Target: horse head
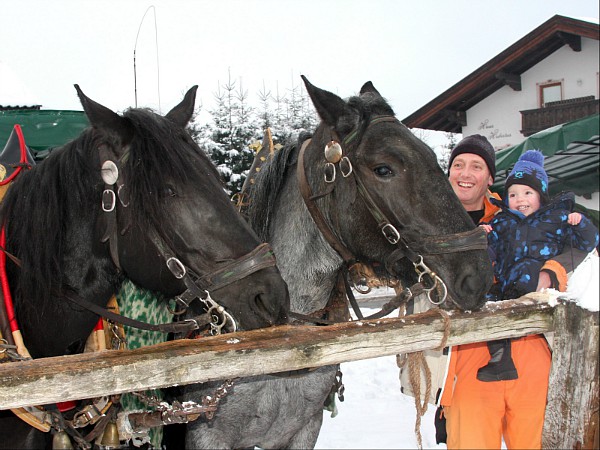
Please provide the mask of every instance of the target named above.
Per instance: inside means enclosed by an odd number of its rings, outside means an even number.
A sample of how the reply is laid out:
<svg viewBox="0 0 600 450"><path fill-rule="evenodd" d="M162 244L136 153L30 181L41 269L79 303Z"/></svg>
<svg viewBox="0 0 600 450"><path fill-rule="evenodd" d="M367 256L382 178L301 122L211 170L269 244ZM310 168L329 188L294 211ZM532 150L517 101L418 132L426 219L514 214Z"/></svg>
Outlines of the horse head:
<svg viewBox="0 0 600 450"><path fill-rule="evenodd" d="M485 234L476 228L454 193L432 150L395 118L393 110L370 82L365 83L358 95L346 101L332 93L316 87L303 77L309 95L322 121L311 140L300 152L298 163L299 184L310 191L303 196L321 199L306 201L309 209L320 209L331 235L327 239L350 267L357 261L366 262L399 278L408 285L420 280L429 290L431 302L442 302L446 295L459 307L468 310L478 308L484 301L484 296L492 283L492 270L487 252Z"/></svg>
<svg viewBox="0 0 600 450"><path fill-rule="evenodd" d="M202 306L216 313L219 305L223 307L220 328L228 321L227 328L253 329L280 323L286 320L289 303L287 288L276 267L274 257L268 245L260 243L257 236L235 209L225 192L215 167L185 129L192 117L197 86L190 89L182 101L163 117L145 109L130 109L121 116L90 99L76 86L83 107L93 129L97 161L97 183L103 183L102 206L96 225L96 241L101 249L109 252L114 264L127 277L140 286L174 297L185 307L198 300L192 309Z"/></svg>

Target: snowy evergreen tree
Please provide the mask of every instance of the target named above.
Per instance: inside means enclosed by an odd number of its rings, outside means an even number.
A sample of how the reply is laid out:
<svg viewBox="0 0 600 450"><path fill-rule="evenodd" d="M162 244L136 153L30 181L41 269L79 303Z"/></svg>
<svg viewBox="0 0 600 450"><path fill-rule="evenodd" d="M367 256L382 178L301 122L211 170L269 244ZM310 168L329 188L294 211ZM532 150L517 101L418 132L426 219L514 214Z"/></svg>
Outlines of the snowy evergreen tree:
<svg viewBox="0 0 600 450"><path fill-rule="evenodd" d="M218 90L215 94L216 108L210 111L213 121L210 131L211 142L206 142L205 147L207 152L219 171L230 194L234 194L240 190L246 177L254 156L250 146L261 134L260 126L255 118L255 111L248 103L247 91L243 89L241 81L239 88L229 75L228 83L219 86Z"/></svg>
<svg viewBox="0 0 600 450"><path fill-rule="evenodd" d="M264 85L257 95L259 107L255 108L250 105L247 92L243 87L241 79L237 84L229 73L227 83L223 84L219 83L218 89L214 96L216 106L209 112L212 118L211 123L204 125L195 125L191 131L192 135L198 144L206 151L221 175L228 191L232 195L239 192L247 176L256 152L260 147L264 131L269 127L276 149L296 138L301 131L313 131L318 123L318 118L307 94L298 86L290 90L288 96L280 95L278 85L275 95Z"/></svg>
<svg viewBox="0 0 600 450"><path fill-rule="evenodd" d="M452 151L458 142L456 133L446 132L444 134L448 142L441 146L440 150L437 155L438 162L443 171L446 172L448 171L449 159Z"/></svg>

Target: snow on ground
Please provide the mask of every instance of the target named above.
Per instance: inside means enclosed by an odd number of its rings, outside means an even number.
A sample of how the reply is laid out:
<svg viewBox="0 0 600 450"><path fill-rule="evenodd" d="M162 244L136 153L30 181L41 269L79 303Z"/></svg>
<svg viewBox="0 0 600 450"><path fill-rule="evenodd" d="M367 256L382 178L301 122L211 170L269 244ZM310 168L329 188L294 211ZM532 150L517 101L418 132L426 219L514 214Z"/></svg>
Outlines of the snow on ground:
<svg viewBox="0 0 600 450"><path fill-rule="evenodd" d="M329 412L325 411L323 425L315 448L320 449L417 449L417 441L414 433L416 414L414 399L401 393L398 377L398 370L394 355L368 360L364 360L342 364L343 382L345 387L344 402L337 401L338 415L332 419ZM422 418L421 434L424 449L447 448L444 444L436 445L435 440L434 416L435 407L430 404L428 410Z"/></svg>
<svg viewBox="0 0 600 450"><path fill-rule="evenodd" d="M336 399L338 415L332 418L330 412L324 411L323 425L315 449L417 449L417 440L415 435L416 411L414 398L400 393L399 371L394 355L340 364L345 388L343 403ZM421 432L423 449L446 448L445 444L436 445L434 421L435 405L429 405L426 413L421 420ZM393 289L374 289L369 296L394 295ZM378 309L360 307L365 316L375 313ZM398 312L394 312L389 317L395 317Z"/></svg>

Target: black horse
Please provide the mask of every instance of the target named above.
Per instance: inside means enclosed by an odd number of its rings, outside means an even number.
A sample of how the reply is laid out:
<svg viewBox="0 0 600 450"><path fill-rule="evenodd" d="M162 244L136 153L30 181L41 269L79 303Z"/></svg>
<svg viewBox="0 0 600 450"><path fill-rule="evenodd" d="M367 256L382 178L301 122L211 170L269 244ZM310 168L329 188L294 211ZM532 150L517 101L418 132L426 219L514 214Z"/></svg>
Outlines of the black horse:
<svg viewBox="0 0 600 450"><path fill-rule="evenodd" d="M9 188L0 208L0 224L4 226L7 277L18 323L28 350L34 358L80 353L98 318L92 306L104 307L126 277L139 286L164 294L165 298L180 297L187 302L205 304L208 295L226 309L220 326L252 329L282 323L287 320L289 297L271 251L241 217L228 198L214 166L184 128L192 117L197 87L190 89L181 103L163 117L145 109L129 109L122 116L91 100L76 86L78 94L91 126L73 141L54 151L40 164L20 174ZM49 432L45 435L3 412L0 422L0 448L38 448L47 445Z"/></svg>
<svg viewBox="0 0 600 450"><path fill-rule="evenodd" d="M395 118L392 109L370 82L363 86L359 95L345 101L334 94L314 86L304 79L309 95L322 120L311 139L282 149L262 166L249 192L248 219L262 238L271 244L278 259L278 265L290 291L292 312L307 315L326 308L341 271L359 261L372 265L379 273L397 277L408 287L421 280L429 292L432 302L441 303L446 297L461 309L474 310L484 303L484 296L493 281L484 232L476 229L451 188L432 151ZM329 366L291 376L257 376L239 380L211 422L188 424L187 448L312 448L316 443L323 417L323 405L334 383L337 366ZM185 399L198 399L215 387L206 384L187 387Z"/></svg>

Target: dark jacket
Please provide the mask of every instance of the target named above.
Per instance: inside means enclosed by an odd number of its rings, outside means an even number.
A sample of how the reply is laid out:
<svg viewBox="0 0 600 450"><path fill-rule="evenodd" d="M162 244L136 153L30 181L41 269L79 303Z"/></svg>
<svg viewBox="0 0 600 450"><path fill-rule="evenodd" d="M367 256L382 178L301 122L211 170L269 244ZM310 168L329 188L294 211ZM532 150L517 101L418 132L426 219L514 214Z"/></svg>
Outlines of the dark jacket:
<svg viewBox="0 0 600 450"><path fill-rule="evenodd" d="M572 226L567 223L568 216L573 210L575 203L573 193L562 193L552 199L545 205L541 206L539 210L527 217L517 211L509 209L506 204L497 202L502 209L491 222L492 230L488 235L489 248L494 264L494 271L501 299L516 298L527 293L536 291L539 273L545 262L562 253L565 245L588 252L592 252L598 244L598 230L585 215L577 226Z"/></svg>

